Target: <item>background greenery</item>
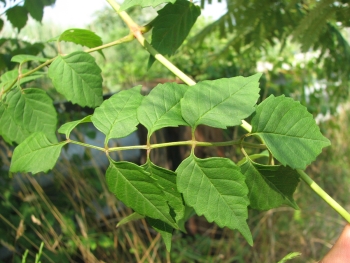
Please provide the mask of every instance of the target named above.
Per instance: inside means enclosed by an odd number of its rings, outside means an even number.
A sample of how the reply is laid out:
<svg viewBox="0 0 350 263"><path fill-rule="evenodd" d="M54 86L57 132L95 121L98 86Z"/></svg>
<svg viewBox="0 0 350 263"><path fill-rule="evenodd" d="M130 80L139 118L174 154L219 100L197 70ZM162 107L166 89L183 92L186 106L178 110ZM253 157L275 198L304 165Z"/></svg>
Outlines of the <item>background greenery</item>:
<svg viewBox="0 0 350 263"><path fill-rule="evenodd" d="M159 235L152 231L143 220L116 228L115 224L131 212L120 203L107 190L103 176L106 166L95 158L95 153L88 150L62 158L50 175L48 184L39 184L46 176L14 175L7 173L13 148L1 140L0 227L1 254L7 252L9 257L3 257L4 262L19 262L25 249L29 249L28 262L34 261L34 256L43 240L45 245L41 262L276 262L289 252L297 251L303 254L292 262L314 262L323 256L340 233L344 222L302 183L294 197L301 210L297 211L284 207L264 212L250 210L249 224L254 238L254 247L250 247L238 233L227 229L220 229L215 225L206 223L202 218L194 217L188 224L188 235L178 233L174 236L172 252L168 254ZM196 24L183 46L171 59L178 67L197 81L242 75L247 76L259 71L263 72L261 100L272 94L285 94L301 101L318 120L322 130L332 143L308 170L315 181L346 208L350 210L349 198L350 190L349 109L350 50L348 33L350 10L348 1L232 1L228 0L228 12L215 22L202 17ZM95 54L98 63L102 70L105 94L142 84L146 93L159 82L180 81L157 63L147 70L148 54L135 42L103 50L104 56ZM3 31L0 41L0 73L15 67L10 61L12 56L20 53L54 55L57 51L55 44L44 42L65 30L56 25L30 23L13 36L14 29ZM98 13L97 19L88 27L107 43L126 35L128 30L113 11L107 9ZM44 81L34 83L48 90L50 95L57 103L61 123L78 119L87 114L88 109L81 109L63 103L61 97ZM134 8L130 13L140 25L147 23L156 14L150 9ZM203 131L203 136L216 138L222 136L235 139L240 137L240 129L232 129L219 136L215 130ZM230 149L220 149L201 154L230 156L234 159L237 153ZM153 153L155 162L167 164L164 153L160 150ZM62 52L67 53L80 47L69 45L61 45ZM157 140L163 140L168 134L157 132ZM91 138L96 138L98 134L88 133ZM79 131L74 135L84 139ZM64 115L61 108L69 109ZM84 133L90 129L86 125Z"/></svg>

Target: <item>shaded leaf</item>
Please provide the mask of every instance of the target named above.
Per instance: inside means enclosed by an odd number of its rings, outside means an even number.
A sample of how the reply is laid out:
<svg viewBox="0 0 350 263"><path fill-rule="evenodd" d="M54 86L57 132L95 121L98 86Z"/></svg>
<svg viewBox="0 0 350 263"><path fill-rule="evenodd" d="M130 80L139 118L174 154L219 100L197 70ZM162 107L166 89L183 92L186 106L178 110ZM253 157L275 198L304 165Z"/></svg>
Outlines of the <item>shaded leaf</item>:
<svg viewBox="0 0 350 263"><path fill-rule="evenodd" d="M46 172L54 167L59 157L62 147L68 142L52 143L48 139L43 132L39 132L33 134L27 138L20 144L16 147L13 153L10 169L11 172L32 172L30 173Z"/></svg>
<svg viewBox="0 0 350 263"><path fill-rule="evenodd" d="M6 14L7 18L16 29L17 27L19 31L21 29L25 26L28 19L28 13L25 7L17 5L15 6L10 8L6 10Z"/></svg>
<svg viewBox="0 0 350 263"><path fill-rule="evenodd" d="M73 28L65 31L59 36L58 40L61 41L71 42L77 44L91 48L98 47L96 46L101 46L103 43L100 37L90 30Z"/></svg>
<svg viewBox="0 0 350 263"><path fill-rule="evenodd" d="M271 152L274 157L285 166L287 165L294 169L305 169L307 165L311 163L317 156L321 152L323 147L330 145L329 140L322 135L313 117L304 106L290 98L287 98L283 96L275 97L272 95L257 106L256 113L253 117L251 122L252 126L252 134L261 138Z"/></svg>
<svg viewBox="0 0 350 263"><path fill-rule="evenodd" d="M121 220L118 222L117 227L119 227L130 222L145 218L146 217L135 212L131 214L126 217L125 217Z"/></svg>
<svg viewBox="0 0 350 263"><path fill-rule="evenodd" d="M188 90L181 101L182 116L191 127L195 127L201 124L213 127L225 129L230 126L240 125L242 120L251 115L255 110L254 106L259 96L259 79L262 74L256 74L249 77L238 77L199 82Z"/></svg>
<svg viewBox="0 0 350 263"><path fill-rule="evenodd" d="M135 164L127 162L117 162L111 161L109 167L106 172L106 179L109 190L120 200L127 206L131 208L136 212L141 215L161 220L166 223L175 228L177 228L177 226L170 215L170 210L163 193L161 189L157 184L155 179L151 178L149 174L143 169Z"/></svg>
<svg viewBox="0 0 350 263"><path fill-rule="evenodd" d="M32 17L39 22L41 22L43 17L44 9L44 4L42 0L25 0L24 6Z"/></svg>
<svg viewBox="0 0 350 263"><path fill-rule="evenodd" d="M188 88L186 85L182 85L174 83L166 83L157 85L143 100L140 106L137 111L137 116L141 123L147 128L149 137L157 130L166 127L176 127L180 125L188 125L184 120L181 114L180 101L184 95Z"/></svg>
<svg viewBox="0 0 350 263"><path fill-rule="evenodd" d="M152 23L153 27L152 34L152 40L151 44L160 54L165 55L173 55L175 52L181 45L186 38L199 15L201 14L200 7L195 5L191 2L186 0L178 0L174 3L167 4L164 8L158 11L158 15Z"/></svg>
<svg viewBox="0 0 350 263"><path fill-rule="evenodd" d="M90 55L81 51L77 51L65 56L58 56L54 61L49 68L48 75L52 80L54 85L58 92L65 96L68 100L78 104L81 106L98 107L102 102L102 83L101 70L96 63L94 58Z"/></svg>
<svg viewBox="0 0 350 263"><path fill-rule="evenodd" d="M64 134L65 134L67 139L68 139L72 130L77 126L82 123L92 122L91 121L91 115L89 115L79 120L66 123L61 126L58 130L59 133Z"/></svg>
<svg viewBox="0 0 350 263"><path fill-rule="evenodd" d="M153 228L158 232L159 232L165 243L167 251L170 252L171 248L171 243L173 230L175 230L171 226L160 220L147 217L146 220L151 226Z"/></svg>
<svg viewBox="0 0 350 263"><path fill-rule="evenodd" d="M134 6L138 6L145 7L150 6L155 7L163 3L167 3L168 2L173 3L177 0L125 0L121 6L120 9L120 11L122 11Z"/></svg>
<svg viewBox="0 0 350 263"><path fill-rule="evenodd" d="M0 31L1 31L4 25L4 23L3 19L0 19Z"/></svg>
<svg viewBox="0 0 350 263"><path fill-rule="evenodd" d="M114 95L107 100L104 101L101 106L97 108L91 118L91 120L95 126L99 130L106 135L106 140L113 138L121 138L126 136L137 130L137 126L139 122L136 115L137 113L137 109L141 103L143 97L140 93L141 89L141 86L137 86L131 89L124 90Z"/></svg>
<svg viewBox="0 0 350 263"><path fill-rule="evenodd" d="M204 215L209 222L214 222L221 227L225 226L231 229L238 229L242 234L250 245L253 243L252 236L246 221L248 217L248 209L249 201L247 196L248 190L244 176L240 171L239 167L234 164L231 160L224 158L218 158L198 159L192 154L180 164L176 171L177 175L177 182L178 190L183 194L186 204L193 207L198 215Z"/></svg>
<svg viewBox="0 0 350 263"><path fill-rule="evenodd" d="M286 167L278 165L274 166L258 164L248 160L241 166L241 171L246 177L246 183L249 189L249 193L250 207L254 209L263 210L267 210L278 207L283 205L287 205L295 209L299 209L293 198L293 195L299 182L299 177L297 172L289 167Z"/></svg>

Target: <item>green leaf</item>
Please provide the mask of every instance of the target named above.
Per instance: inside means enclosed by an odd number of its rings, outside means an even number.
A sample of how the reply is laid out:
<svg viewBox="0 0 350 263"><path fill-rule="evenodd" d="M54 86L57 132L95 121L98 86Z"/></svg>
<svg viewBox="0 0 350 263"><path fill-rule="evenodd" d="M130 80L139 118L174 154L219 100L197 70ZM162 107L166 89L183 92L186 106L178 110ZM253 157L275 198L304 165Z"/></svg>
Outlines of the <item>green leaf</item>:
<svg viewBox="0 0 350 263"><path fill-rule="evenodd" d="M178 0L174 3L167 4L164 8L158 11L158 15L152 23L153 27L152 34L152 40L151 45L158 51L163 55L173 55L175 52L181 45L186 38L201 12L200 7L195 5L191 2L186 0Z"/></svg>
<svg viewBox="0 0 350 263"><path fill-rule="evenodd" d="M124 90L114 95L107 100L104 101L101 106L96 109L91 119L96 128L106 135L106 140L113 138L121 138L126 136L137 130L137 126L139 122L136 115L137 113L137 109L141 103L143 97L140 93L141 89L141 86L137 86L131 89Z"/></svg>
<svg viewBox="0 0 350 263"><path fill-rule="evenodd" d="M290 98L287 98L283 96L275 97L272 95L256 107L256 113L253 117L251 122L252 126L252 134L261 138L275 158L285 166L287 165L294 169L305 169L307 165L311 163L317 156L321 152L323 147L330 145L329 140L322 135L313 117L304 106Z"/></svg>
<svg viewBox="0 0 350 263"><path fill-rule="evenodd" d="M290 260L300 256L303 255L299 252L292 252L288 254L284 257L284 258L277 262L280 263L284 263Z"/></svg>
<svg viewBox="0 0 350 263"><path fill-rule="evenodd" d="M0 19L0 31L1 31L4 25L4 23L3 19Z"/></svg>
<svg viewBox="0 0 350 263"><path fill-rule="evenodd" d="M59 157L62 147L68 142L52 143L48 139L43 132L39 132L33 134L26 139L20 144L16 147L13 153L10 169L11 172L32 172L30 173L46 172L54 167Z"/></svg>
<svg viewBox="0 0 350 263"><path fill-rule="evenodd" d="M160 220L147 217L146 220L151 226L153 228L158 232L159 232L165 243L167 251L170 252L171 250L171 244L173 229L174 228L170 226L164 222Z"/></svg>
<svg viewBox="0 0 350 263"><path fill-rule="evenodd" d="M32 17L33 18L39 22L41 22L43 17L44 9L44 4L42 0L25 0L24 6Z"/></svg>
<svg viewBox="0 0 350 263"><path fill-rule="evenodd" d="M45 91L35 88L30 88L22 90L18 89L14 90L9 93L7 98L8 108L12 113L13 119L16 123L22 129L26 129L29 133L33 133L41 131L52 141L56 141L56 136L55 134L57 122L57 114L55 109L53 105L52 99L47 95Z"/></svg>
<svg viewBox="0 0 350 263"><path fill-rule="evenodd" d="M14 70L8 71L3 74L0 78L0 88L2 88L6 90L13 82L17 80L18 76L18 70L16 69ZM28 76L20 79L20 84L23 84L44 76L44 73L40 72L35 72ZM23 74L27 72L29 70L23 70ZM15 87L18 86L18 82L16 82Z"/></svg>
<svg viewBox="0 0 350 263"><path fill-rule="evenodd" d="M176 180L176 174L172 171L162 168L156 165L149 161L142 167L148 172L149 172L152 178L156 179L157 183L162 189L166 199L171 207L174 211L176 215L175 216L175 221L178 223L184 216L185 208L181 194L177 191Z"/></svg>
<svg viewBox="0 0 350 263"><path fill-rule="evenodd" d="M166 127L176 127L180 125L188 125L184 120L181 114L180 101L184 95L188 88L186 85L182 85L174 83L166 83L157 85L149 94L149 95L145 97L137 111L137 116L141 123L147 128L149 138L154 131Z"/></svg>
<svg viewBox="0 0 350 263"><path fill-rule="evenodd" d="M12 144L12 142L16 142L18 144L25 140L30 134L29 131L22 127L18 125L15 121L13 117L14 113L13 111L8 109L8 105L5 103L0 101L0 134L4 139L6 141L10 144Z"/></svg>
<svg viewBox="0 0 350 263"><path fill-rule="evenodd" d="M77 126L82 123L92 122L91 121L91 115L89 115L79 120L66 123L61 126L58 130L59 133L64 134L65 134L67 139L68 139L72 130Z"/></svg>
<svg viewBox="0 0 350 263"><path fill-rule="evenodd" d="M117 227L119 227L130 222L145 218L146 217L135 212L131 214L126 217L125 217L121 220L118 222Z"/></svg>
<svg viewBox="0 0 350 263"><path fill-rule="evenodd" d="M90 30L73 28L74 29L69 29L65 31L59 36L58 40L61 41L71 42L77 44L91 48L98 47L96 46L101 46L103 43L100 37Z"/></svg>
<svg viewBox="0 0 350 263"><path fill-rule="evenodd" d="M119 11L123 11L131 7L136 6L146 7L149 6L155 7L163 3L167 3L168 2L173 3L177 0L125 0L121 6Z"/></svg>
<svg viewBox="0 0 350 263"><path fill-rule="evenodd" d="M46 58L34 56L32 55L19 54L21 55L16 55L11 58L12 63L13 62L16 62L21 64L25 62L31 61L46 62L47 60Z"/></svg>
<svg viewBox="0 0 350 263"><path fill-rule="evenodd" d="M120 200L127 206L131 208L139 214L152 218L161 220L174 228L178 228L171 216L169 207L161 188L157 184L155 179L151 178L149 174L142 168L133 163L125 162L115 162L111 161L106 173L106 179L109 190Z"/></svg>
<svg viewBox="0 0 350 263"><path fill-rule="evenodd" d="M254 106L259 96L259 79L262 74L256 74L249 77L238 77L199 82L188 90L185 94L181 102L182 116L191 127L195 127L201 124L213 127L225 129L228 126L240 125L242 120L251 115L255 110Z"/></svg>
<svg viewBox="0 0 350 263"><path fill-rule="evenodd" d="M183 194L186 204L194 208L198 215L204 215L209 222L214 222L221 227L225 226L231 229L238 229L246 239L251 246L253 242L252 236L246 221L248 214L247 206L249 205L248 195L248 189L245 183L245 177L240 171L239 167L234 164L231 160L224 158L218 158L198 159L192 154L180 164L176 171L177 175L177 182L178 190Z"/></svg>
<svg viewBox="0 0 350 263"><path fill-rule="evenodd" d="M6 10L6 14L7 18L16 29L17 27L19 31L20 30L25 26L28 19L28 13L26 8L22 6L17 5L15 6L10 8Z"/></svg>
<svg viewBox="0 0 350 263"><path fill-rule="evenodd" d="M77 51L65 56L58 56L54 61L49 68L48 75L52 80L54 85L58 92L65 96L68 100L78 104L81 106L97 107L101 104L103 99L102 94L102 83L101 70L96 63L94 58L90 55L81 51Z"/></svg>
<svg viewBox="0 0 350 263"><path fill-rule="evenodd" d="M273 166L267 165L263 165L247 160L241 167L241 171L246 177L246 183L249 189L249 193L250 207L254 209L263 210L267 210L278 207L283 205L287 205L295 209L299 209L293 198L293 195L299 182L299 177L297 172L289 167L280 166L280 165Z"/></svg>

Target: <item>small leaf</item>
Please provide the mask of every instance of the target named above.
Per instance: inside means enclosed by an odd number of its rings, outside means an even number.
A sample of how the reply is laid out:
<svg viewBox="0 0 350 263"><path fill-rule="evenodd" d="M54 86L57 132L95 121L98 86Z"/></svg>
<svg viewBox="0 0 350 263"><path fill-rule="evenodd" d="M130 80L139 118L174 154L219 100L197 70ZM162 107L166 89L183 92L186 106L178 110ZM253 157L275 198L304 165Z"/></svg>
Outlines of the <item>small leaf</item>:
<svg viewBox="0 0 350 263"><path fill-rule="evenodd" d="M180 101L189 87L173 83L158 84L143 100L140 106L137 111L137 116L141 123L147 128L149 137L157 130L166 127L176 127L180 125L188 125L184 120L181 114Z"/></svg>
<svg viewBox="0 0 350 263"><path fill-rule="evenodd" d="M242 120L250 116L255 110L254 106L259 96L259 79L262 74L256 74L249 77L238 77L200 82L190 88L185 94L181 102L181 106L183 118L193 127L195 127L201 124L213 127L225 129L230 126L240 125Z"/></svg>
<svg viewBox="0 0 350 263"><path fill-rule="evenodd" d="M284 263L290 260L300 256L303 255L299 252L292 252L288 254L279 261L277 262L280 263Z"/></svg>
<svg viewBox="0 0 350 263"><path fill-rule="evenodd" d="M293 198L293 195L299 182L299 177L297 172L289 167L284 167L279 165L273 166L258 164L248 160L241 167L241 171L246 177L246 183L249 189L249 193L250 207L254 209L263 210L267 210L278 207L283 205L287 205L295 209L299 209Z"/></svg>
<svg viewBox="0 0 350 263"><path fill-rule="evenodd" d="M119 222L117 225L117 227L119 227L130 222L145 218L145 216L139 214L135 212L129 215L130 216L125 217L121 220Z"/></svg>
<svg viewBox="0 0 350 263"><path fill-rule="evenodd" d="M28 13L26 8L22 6L17 5L15 6L10 8L6 10L6 15L8 19L15 28L19 28L17 29L20 30L26 25L28 18Z"/></svg>
<svg viewBox="0 0 350 263"><path fill-rule="evenodd" d="M57 114L55 109L53 105L52 99L47 95L45 91L35 88L27 88L29 89L19 90L21 89L14 90L9 93L7 98L8 108L13 114L12 116L17 125L31 133L42 131L51 141L56 141L56 134Z"/></svg>
<svg viewBox="0 0 350 263"><path fill-rule="evenodd" d="M137 86L131 89L124 90L114 95L107 100L102 103L101 106L96 109L91 119L96 128L106 135L106 140L113 138L121 138L126 136L137 130L137 126L139 122L136 116L137 112L137 109L141 103L143 97L140 93L141 89L141 86Z"/></svg>
<svg viewBox="0 0 350 263"><path fill-rule="evenodd" d="M158 15L152 23L153 27L152 34L152 40L151 45L158 51L163 55L173 55L175 52L181 45L186 38L201 12L200 7L195 5L191 2L186 0L177 0L174 4L170 3L168 4L162 9L158 11Z"/></svg>
<svg viewBox="0 0 350 263"><path fill-rule="evenodd" d="M25 0L24 6L32 17L33 18L39 22L41 22L43 17L44 9L44 5L42 0Z"/></svg>
<svg viewBox="0 0 350 263"><path fill-rule="evenodd" d="M178 228L170 214L170 210L163 193L161 189L157 184L155 179L151 178L149 174L143 169L135 164L127 162L115 162L111 161L109 167L106 172L106 179L109 190L120 200L127 206L131 208L136 212L141 215L161 220L174 228Z"/></svg>
<svg viewBox="0 0 350 263"><path fill-rule="evenodd" d="M61 151L61 148L68 142L53 143L48 140L44 133L40 132L33 134L26 139L14 149L10 170L12 172L32 172L30 173L46 172L54 167L57 161Z"/></svg>
<svg viewBox="0 0 350 263"><path fill-rule="evenodd" d="M91 48L98 47L96 46L101 46L103 43L100 37L90 30L73 28L65 31L59 36L58 40L61 41L71 42L77 44Z"/></svg>
<svg viewBox="0 0 350 263"><path fill-rule="evenodd" d="M77 51L65 56L58 56L54 61L49 68L48 75L52 80L54 85L58 92L65 96L68 100L78 104L81 106L98 107L102 102L102 83L101 70L96 63L94 58L85 52Z"/></svg>
<svg viewBox="0 0 350 263"><path fill-rule="evenodd" d="M275 97L272 95L257 106L256 113L253 117L251 122L252 126L252 134L261 138L275 158L285 166L287 165L294 169L305 169L307 165L311 163L317 156L321 152L323 147L330 145L329 140L322 135L312 115L308 112L304 106L290 98L287 98L283 96Z"/></svg>
<svg viewBox="0 0 350 263"><path fill-rule="evenodd" d="M168 2L173 3L177 0L125 0L121 6L119 11L123 11L131 7L136 6L146 7L149 6L155 7L163 3L167 3Z"/></svg>
<svg viewBox="0 0 350 263"><path fill-rule="evenodd" d="M77 126L82 123L92 122L91 121L91 115L88 115L80 120L69 122L62 125L58 130L59 133L64 134L65 134L67 139L68 139L72 130Z"/></svg>
<svg viewBox="0 0 350 263"><path fill-rule="evenodd" d="M160 220L147 217L146 220L151 226L153 228L158 232L159 232L165 243L167 251L170 252L171 250L171 246L172 234L174 229L170 226L164 222Z"/></svg>
<svg viewBox="0 0 350 263"><path fill-rule="evenodd" d="M1 75L0 80L0 88L6 89L10 87L9 86L17 80L18 76L18 70L16 69L14 70L8 71ZM20 84L23 84L31 81L44 76L44 73L40 72L36 72L26 77L22 77L20 80ZM27 70L23 70L23 74L27 72ZM14 86L16 87L18 83L17 81Z"/></svg>
<svg viewBox="0 0 350 263"><path fill-rule="evenodd" d="M242 234L250 245L253 243L252 236L246 221L248 217L248 209L249 201L247 196L248 190L244 176L240 171L239 167L234 164L231 160L224 158L218 158L198 159L192 154L180 164L176 171L177 175L177 182L178 190L183 194L186 204L193 207L198 215L204 215L209 222L214 222L221 227L225 226L231 229L238 229Z"/></svg>
<svg viewBox="0 0 350 263"><path fill-rule="evenodd" d="M184 216L185 208L181 194L177 191L176 180L176 174L172 171L156 166L152 162L148 161L143 167L147 172L149 172L152 178L156 179L157 183L162 189L166 199L171 207L174 211L176 215L175 216L175 221L178 223Z"/></svg>
<svg viewBox="0 0 350 263"><path fill-rule="evenodd" d="M21 63L21 64L25 62L31 61L46 62L47 60L46 58L34 56L32 55L19 54L21 55L16 55L11 58L11 61L14 62Z"/></svg>

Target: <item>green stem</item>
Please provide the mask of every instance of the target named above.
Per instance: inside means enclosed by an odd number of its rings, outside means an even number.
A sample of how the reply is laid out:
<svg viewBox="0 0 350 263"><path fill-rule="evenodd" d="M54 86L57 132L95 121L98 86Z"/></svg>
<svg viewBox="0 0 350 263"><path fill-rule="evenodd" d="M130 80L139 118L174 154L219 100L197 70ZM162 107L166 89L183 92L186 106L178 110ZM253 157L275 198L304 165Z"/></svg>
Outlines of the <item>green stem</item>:
<svg viewBox="0 0 350 263"><path fill-rule="evenodd" d="M85 50L85 52L90 53L96 51L97 51L110 47L127 42L132 42L130 41L134 40L134 36L131 34L128 35L122 38L117 40L100 46L93 48Z"/></svg>
<svg viewBox="0 0 350 263"><path fill-rule="evenodd" d="M311 189L318 195L328 204L340 215L349 223L350 223L350 214L340 205L330 196L302 170L297 170L298 174L299 172L300 177L304 182L308 184Z"/></svg>
<svg viewBox="0 0 350 263"><path fill-rule="evenodd" d="M67 142L70 143L79 145L89 148L91 148L105 152L109 151L104 148L88 144L72 140L68 139Z"/></svg>

